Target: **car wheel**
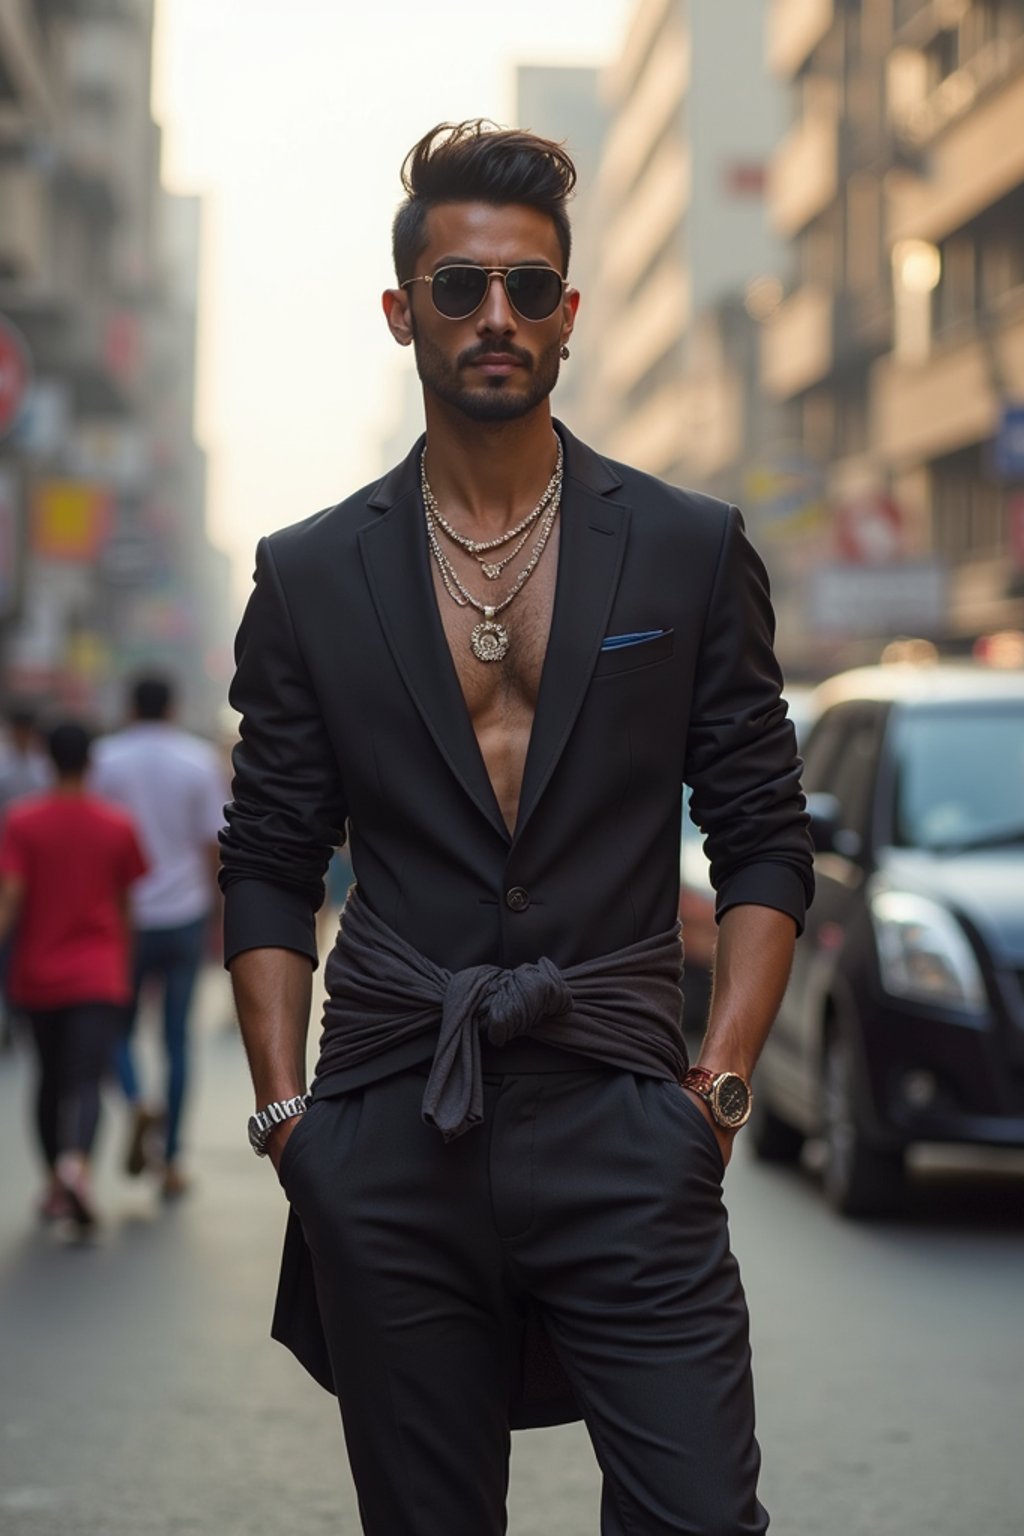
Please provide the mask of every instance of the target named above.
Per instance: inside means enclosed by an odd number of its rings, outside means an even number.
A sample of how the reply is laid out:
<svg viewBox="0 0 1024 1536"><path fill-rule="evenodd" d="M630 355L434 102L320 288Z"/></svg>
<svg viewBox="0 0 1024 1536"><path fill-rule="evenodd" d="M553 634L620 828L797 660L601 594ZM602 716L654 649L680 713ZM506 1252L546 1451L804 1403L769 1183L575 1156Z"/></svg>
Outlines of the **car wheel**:
<svg viewBox="0 0 1024 1536"><path fill-rule="evenodd" d="M822 1075L821 1110L822 1138L824 1145L823 1182L826 1198L837 1212L850 1216L865 1216L895 1210L901 1205L904 1191L904 1159L902 1150L879 1149L868 1144L858 1121L855 1104L853 1051L841 1028L832 1028L826 1041Z"/></svg>
<svg viewBox="0 0 1024 1536"><path fill-rule="evenodd" d="M750 1142L756 1157L761 1161L775 1163L795 1163L799 1160L806 1137L792 1125L777 1115L767 1104L764 1093L759 1091L755 1085L750 1117L747 1128Z"/></svg>

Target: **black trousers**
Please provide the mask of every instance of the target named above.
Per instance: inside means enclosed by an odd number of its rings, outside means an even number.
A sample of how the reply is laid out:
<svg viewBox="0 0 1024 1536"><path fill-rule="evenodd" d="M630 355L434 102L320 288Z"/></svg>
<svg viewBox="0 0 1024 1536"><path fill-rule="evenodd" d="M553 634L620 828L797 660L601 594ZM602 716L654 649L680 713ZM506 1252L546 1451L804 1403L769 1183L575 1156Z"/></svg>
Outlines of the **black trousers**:
<svg viewBox="0 0 1024 1536"><path fill-rule="evenodd" d="M497 1536L504 1532L509 1450L508 1402L515 1336L526 1296L535 1298L577 1395L603 1475L601 1531L606 1536L760 1536L768 1522L755 1494L758 1470L746 1309L721 1197L722 1161L714 1135L699 1111L677 1085L601 1068L570 1072L487 1074L485 1124L448 1145L419 1118L424 1076L412 1071L312 1105L286 1144L279 1173L312 1253L317 1292L366 1536Z"/></svg>
<svg viewBox="0 0 1024 1536"><path fill-rule="evenodd" d="M36 1126L45 1162L52 1169L61 1153L74 1151L87 1154L91 1151L99 1119L101 1082L111 1069L114 1044L123 1025L124 1008L111 1003L84 1003L56 1009L31 1011L29 1016L39 1067L36 1101Z"/></svg>

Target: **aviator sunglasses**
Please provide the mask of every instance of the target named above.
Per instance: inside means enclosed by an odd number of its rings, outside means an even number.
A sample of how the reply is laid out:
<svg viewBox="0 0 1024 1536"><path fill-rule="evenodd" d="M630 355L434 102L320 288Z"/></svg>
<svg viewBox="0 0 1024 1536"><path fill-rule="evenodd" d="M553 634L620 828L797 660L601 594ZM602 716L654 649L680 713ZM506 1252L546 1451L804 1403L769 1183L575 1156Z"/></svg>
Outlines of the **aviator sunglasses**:
<svg viewBox="0 0 1024 1536"><path fill-rule="evenodd" d="M454 264L441 267L433 273L405 280L400 286L404 288L413 283L424 282L428 284L434 309L445 318L464 319L475 313L485 301L492 276L501 277L509 304L520 317L529 321L541 321L550 317L560 305L567 282L555 269L542 265L490 268L472 264Z"/></svg>

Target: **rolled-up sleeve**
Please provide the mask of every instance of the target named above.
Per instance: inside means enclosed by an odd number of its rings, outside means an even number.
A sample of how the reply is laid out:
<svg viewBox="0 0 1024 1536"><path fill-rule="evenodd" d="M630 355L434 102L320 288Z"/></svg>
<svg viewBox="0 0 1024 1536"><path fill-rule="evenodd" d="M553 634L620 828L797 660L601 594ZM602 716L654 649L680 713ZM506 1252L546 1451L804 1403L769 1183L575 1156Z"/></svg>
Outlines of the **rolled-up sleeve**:
<svg viewBox="0 0 1024 1536"><path fill-rule="evenodd" d="M228 699L241 716L239 742L233 753L232 799L225 809L227 825L221 833L221 886L224 893L225 965L243 950L266 947L290 949L305 954L316 966L315 915L324 897L323 878L333 849L344 841L345 801L338 765L300 649L270 543L264 538L257 548L255 585L238 632L235 649L236 671Z"/></svg>
<svg viewBox="0 0 1024 1536"><path fill-rule="evenodd" d="M738 509L729 509L697 663L687 750L686 779L692 788L690 814L704 834L719 921L728 908L746 903L771 907L791 915L800 931L813 893L812 849L800 781L801 766L794 731L782 695L782 676L774 652L774 621L766 569L746 537Z"/></svg>

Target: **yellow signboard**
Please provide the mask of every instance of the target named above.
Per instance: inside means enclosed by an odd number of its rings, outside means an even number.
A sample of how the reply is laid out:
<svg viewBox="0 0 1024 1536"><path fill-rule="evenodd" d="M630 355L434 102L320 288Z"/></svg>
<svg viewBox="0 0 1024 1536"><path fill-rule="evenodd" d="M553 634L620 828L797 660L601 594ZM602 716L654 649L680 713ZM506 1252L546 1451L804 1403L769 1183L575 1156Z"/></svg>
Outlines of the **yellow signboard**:
<svg viewBox="0 0 1024 1536"><path fill-rule="evenodd" d="M92 483L64 480L43 481L35 490L32 512L32 548L37 557L81 563L93 560L109 536L112 524L112 497L107 489Z"/></svg>

